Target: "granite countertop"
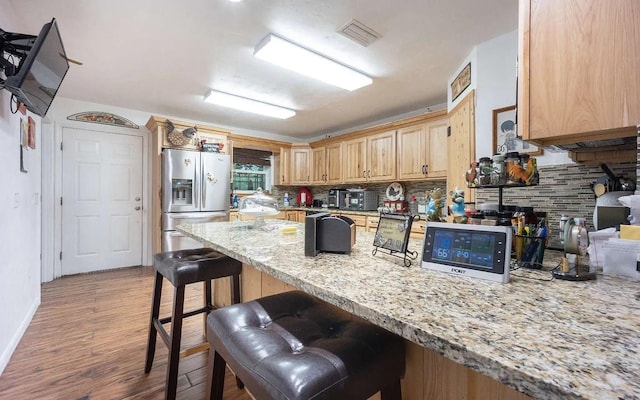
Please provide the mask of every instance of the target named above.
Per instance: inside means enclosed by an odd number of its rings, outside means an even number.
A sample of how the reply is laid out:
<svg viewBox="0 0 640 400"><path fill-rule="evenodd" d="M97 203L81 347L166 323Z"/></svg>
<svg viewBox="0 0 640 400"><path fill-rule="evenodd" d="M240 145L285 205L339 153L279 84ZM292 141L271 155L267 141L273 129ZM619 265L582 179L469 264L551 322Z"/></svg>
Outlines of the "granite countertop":
<svg viewBox="0 0 640 400"><path fill-rule="evenodd" d="M552 280L548 271L518 269L512 272L510 283L503 284L450 275L421 268L417 259L411 267L404 267L401 259L379 251L376 256L372 255L373 233L357 230L357 242L350 255L322 253L313 258L304 256L304 224L275 220L260 228L251 228L251 222L222 222L179 226L178 230L232 257L421 345L531 396L540 399L640 399L640 283L608 276L598 276L598 280L583 282ZM281 234L279 229L283 224L299 226L297 234ZM422 241L410 241L409 250L422 253ZM545 257L545 263L556 262L557 257Z"/></svg>

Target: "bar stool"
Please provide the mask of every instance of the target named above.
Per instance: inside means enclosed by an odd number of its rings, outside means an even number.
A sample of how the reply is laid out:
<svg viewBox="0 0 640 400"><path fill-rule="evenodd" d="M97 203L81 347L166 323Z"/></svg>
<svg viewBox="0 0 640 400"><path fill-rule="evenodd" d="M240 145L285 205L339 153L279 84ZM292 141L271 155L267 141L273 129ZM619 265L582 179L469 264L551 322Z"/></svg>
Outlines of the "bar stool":
<svg viewBox="0 0 640 400"><path fill-rule="evenodd" d="M167 399L175 399L176 395L182 328L182 319L203 313L208 313L214 309L212 301L211 280L224 277L231 277L232 304L240 303L240 275L242 268L241 262L217 252L210 248L193 249L158 253L154 255L154 269L156 270L145 367L145 373L149 373L152 367L155 352L157 332L169 349L165 397ZM184 301L186 285L203 281L205 285L205 303L204 307L190 311L184 313ZM174 294L172 316L163 318L159 317L163 281L165 277L174 287ZM182 355L186 356L208 349L208 342L185 351ZM172 322L170 335L164 328L163 324Z"/></svg>
<svg viewBox="0 0 640 400"><path fill-rule="evenodd" d="M401 380L405 371L405 355L403 339L375 325L358 319L347 313L301 291L293 291L266 297L246 303L231 305L211 312L207 319L207 338L210 344L210 364L209 399L222 400L225 370L227 364L256 399L275 399L300 400L317 399L338 400L366 399L380 391L382 400L401 400Z"/></svg>

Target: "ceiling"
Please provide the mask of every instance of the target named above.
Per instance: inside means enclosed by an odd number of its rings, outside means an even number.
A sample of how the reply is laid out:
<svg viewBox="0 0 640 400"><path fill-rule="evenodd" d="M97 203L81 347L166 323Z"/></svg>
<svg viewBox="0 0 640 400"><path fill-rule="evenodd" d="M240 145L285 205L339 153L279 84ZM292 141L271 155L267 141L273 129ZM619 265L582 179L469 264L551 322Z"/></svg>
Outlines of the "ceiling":
<svg viewBox="0 0 640 400"><path fill-rule="evenodd" d="M242 132L266 132L303 140L446 103L447 99L447 81L476 45L517 28L517 0L246 0L239 2L224 0L101 0L4 0L0 8L15 16L11 21L13 31L34 34L53 17L57 19L68 57L84 62L82 66L72 65L60 89L58 96L235 128ZM373 84L351 92L307 78L253 57L254 46L270 32L281 36L350 66L372 77ZM286 120L273 119L204 103L203 96L210 89L225 91L294 109L298 115ZM356 19L383 36L366 48L335 31L352 19Z"/></svg>

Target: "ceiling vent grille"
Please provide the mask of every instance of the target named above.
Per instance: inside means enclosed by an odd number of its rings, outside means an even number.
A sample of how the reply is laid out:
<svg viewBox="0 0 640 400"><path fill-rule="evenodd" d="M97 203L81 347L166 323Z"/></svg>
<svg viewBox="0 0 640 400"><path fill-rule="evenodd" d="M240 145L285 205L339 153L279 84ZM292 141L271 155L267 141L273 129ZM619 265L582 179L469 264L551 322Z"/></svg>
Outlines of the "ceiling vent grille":
<svg viewBox="0 0 640 400"><path fill-rule="evenodd" d="M362 23L354 19L353 19L338 29L337 32L352 40L365 47L369 46L372 43L382 36L376 32Z"/></svg>

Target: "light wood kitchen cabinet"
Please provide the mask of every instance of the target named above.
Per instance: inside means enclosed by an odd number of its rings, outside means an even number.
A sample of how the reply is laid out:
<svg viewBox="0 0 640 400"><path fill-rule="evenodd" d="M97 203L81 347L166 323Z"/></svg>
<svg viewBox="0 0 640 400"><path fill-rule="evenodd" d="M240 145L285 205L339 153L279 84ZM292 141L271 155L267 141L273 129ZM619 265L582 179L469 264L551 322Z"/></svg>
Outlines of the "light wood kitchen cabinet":
<svg viewBox="0 0 640 400"><path fill-rule="evenodd" d="M344 181L349 183L373 181L388 181L396 178L396 130L351 139L343 142L344 160Z"/></svg>
<svg viewBox="0 0 640 400"><path fill-rule="evenodd" d="M471 91L449 114L449 120L451 128L451 134L448 138L447 153L448 151L447 168L447 191L446 189L447 200L446 204L452 204L452 200L449 193L457 188L465 190L465 203L471 203L475 202L475 190L467 189L467 184L465 178L465 172L469 169L471 162L476 159L475 150L475 91Z"/></svg>
<svg viewBox="0 0 640 400"><path fill-rule="evenodd" d="M523 138L542 144L564 145L584 141L605 140L636 135L635 125L640 124L640 58L638 54L640 47L640 30L637 25L640 14L640 2L635 0L562 0L520 0L518 95L518 129ZM635 160L635 145L631 151Z"/></svg>
<svg viewBox="0 0 640 400"><path fill-rule="evenodd" d="M447 137L448 119L444 118L417 125L407 127L399 129L397 133L398 147L398 162L397 177L399 180L432 179L439 179L446 178L447 172Z"/></svg>
<svg viewBox="0 0 640 400"><path fill-rule="evenodd" d="M292 184L301 184L306 185L311 182L311 174L310 170L311 166L311 149L307 145L301 146L292 145L291 152L291 159L290 182Z"/></svg>
<svg viewBox="0 0 640 400"><path fill-rule="evenodd" d="M342 183L342 141L312 148L311 153L312 166L311 171L312 178L311 181L312 184L333 184Z"/></svg>
<svg viewBox="0 0 640 400"><path fill-rule="evenodd" d="M279 215L279 218L294 222L304 222L305 212L306 211L291 210L287 210L289 211L281 211Z"/></svg>
<svg viewBox="0 0 640 400"><path fill-rule="evenodd" d="M280 152L274 155L274 174L276 185L286 185L290 183L291 157L289 148L281 147Z"/></svg>

